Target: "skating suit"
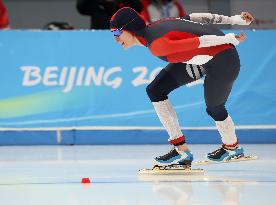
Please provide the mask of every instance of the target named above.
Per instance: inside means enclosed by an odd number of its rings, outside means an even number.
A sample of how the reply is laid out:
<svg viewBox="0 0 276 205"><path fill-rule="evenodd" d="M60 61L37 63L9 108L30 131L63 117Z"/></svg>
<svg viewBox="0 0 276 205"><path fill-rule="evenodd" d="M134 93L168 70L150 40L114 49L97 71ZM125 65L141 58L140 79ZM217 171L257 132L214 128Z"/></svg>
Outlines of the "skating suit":
<svg viewBox="0 0 276 205"><path fill-rule="evenodd" d="M233 82L234 82L238 75L240 67L240 61L235 46L229 43L225 44L208 47L201 47L200 37L208 35L225 36L225 34L220 30L212 25L199 23L190 21L188 16L181 18L171 18L158 21L148 25L140 34L138 38L150 51L153 55L169 63L159 74L151 84L150 86L154 86L158 85L160 92L166 89L167 94L178 87L197 80L205 75L204 84L204 94L207 107L223 106L226 102L231 91ZM164 98L151 99L151 101L160 101L165 100L167 97L166 94ZM168 79L172 79L173 82L168 82Z"/></svg>

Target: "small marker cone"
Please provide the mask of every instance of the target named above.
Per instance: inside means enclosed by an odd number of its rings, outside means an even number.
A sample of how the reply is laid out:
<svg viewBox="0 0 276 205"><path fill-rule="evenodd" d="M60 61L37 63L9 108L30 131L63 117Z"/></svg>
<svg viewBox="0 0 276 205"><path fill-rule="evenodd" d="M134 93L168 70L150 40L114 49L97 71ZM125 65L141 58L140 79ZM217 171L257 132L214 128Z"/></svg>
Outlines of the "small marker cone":
<svg viewBox="0 0 276 205"><path fill-rule="evenodd" d="M91 183L89 178L82 178L81 183L86 184L87 184Z"/></svg>

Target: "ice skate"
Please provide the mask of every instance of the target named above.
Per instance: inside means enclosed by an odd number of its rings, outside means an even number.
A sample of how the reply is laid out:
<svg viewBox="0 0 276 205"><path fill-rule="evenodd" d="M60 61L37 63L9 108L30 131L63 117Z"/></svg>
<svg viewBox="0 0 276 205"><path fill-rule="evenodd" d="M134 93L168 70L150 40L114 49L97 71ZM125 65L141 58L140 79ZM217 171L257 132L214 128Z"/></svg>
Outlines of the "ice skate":
<svg viewBox="0 0 276 205"><path fill-rule="evenodd" d="M187 151L179 151L175 148L174 147L171 151L166 154L155 158L155 161L157 165L162 166L169 166L167 165L177 164L185 166L191 166L191 164L193 160L193 155L191 152Z"/></svg>
<svg viewBox="0 0 276 205"><path fill-rule="evenodd" d="M207 159L209 160L198 161L194 163L197 165L202 165L207 164L218 163L237 162L242 161L255 160L259 158L256 156L245 156L244 153L244 149L241 147L240 146L232 150L231 149L227 149L226 147L222 145L220 148L212 152L207 154Z"/></svg>
<svg viewBox="0 0 276 205"><path fill-rule="evenodd" d="M227 149L226 147L222 145L220 148L212 152L207 154L207 158L212 161L221 162L230 160L235 157L237 158L245 156L244 155L244 149L241 147L240 146L232 150L231 149Z"/></svg>
<svg viewBox="0 0 276 205"><path fill-rule="evenodd" d="M173 148L170 152L164 155L155 158L155 164L153 168L151 169L145 169L139 170L139 174L189 174L202 173L205 171L202 169L192 169L191 166L193 160L193 156L191 152L187 151L179 151L178 152L176 148Z"/></svg>

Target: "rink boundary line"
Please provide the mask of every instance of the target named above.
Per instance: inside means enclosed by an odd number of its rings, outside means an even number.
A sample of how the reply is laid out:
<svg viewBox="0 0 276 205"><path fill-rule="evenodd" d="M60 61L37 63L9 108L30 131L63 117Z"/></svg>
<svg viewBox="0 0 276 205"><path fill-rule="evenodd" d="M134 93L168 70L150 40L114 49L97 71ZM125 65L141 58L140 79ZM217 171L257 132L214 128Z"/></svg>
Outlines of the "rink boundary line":
<svg viewBox="0 0 276 205"><path fill-rule="evenodd" d="M230 181L229 180L212 180L208 181L204 180L155 180L153 177L152 179L146 180L137 180L117 181L93 181L92 184L137 184L152 183L156 182L169 183L187 183L185 182L194 183L224 183L228 182ZM64 180L64 181L35 182L29 181L23 182L25 181L20 182L10 183L0 183L0 186L15 186L34 185L56 185L77 184L82 184L82 183L78 180L70 181L69 179L68 181ZM276 181L276 180L230 180L233 183L249 184L264 183L275 183ZM89 184L83 184L84 185L91 185Z"/></svg>
<svg viewBox="0 0 276 205"><path fill-rule="evenodd" d="M0 163L0 165L9 164L15 164L13 163L20 164L34 164L47 165L60 164L64 165L73 164L77 165L82 164L104 165L106 166L111 165L119 165L117 164L124 165L137 165L137 163L143 163L150 162L150 160L148 159L136 159L132 161L131 160L133 159L108 159L109 162L107 164L104 160L106 159L96 159L92 160L48 160L40 161L42 160L18 161L14 160L6 161L2 160Z"/></svg>
<svg viewBox="0 0 276 205"><path fill-rule="evenodd" d="M78 165L84 165L82 164L89 165L91 164L96 165L106 166L113 165L137 165L137 163L150 163L152 164L147 167L149 168L154 164L154 160L152 159L144 158L146 159L136 159L132 161L130 160L132 159L108 159L108 163L105 162L105 157L104 159L82 160L44 160L42 161L38 159L34 160L24 161L25 160L20 161L12 160L7 161L1 160L0 165L13 164L26 165L26 164L47 165L54 165L58 164L67 165L71 165L73 164L77 166ZM192 167L195 168L200 168L204 167L204 171L205 170L209 172L211 171L214 172L218 172L222 171L219 169L215 169L209 170L205 167L211 165L197 165L193 164ZM261 171L256 169L254 170L250 169L246 170L236 170L230 169L232 170L224 170L224 172L233 172L231 171L240 172L248 171L257 172L267 172L263 170ZM255 160L255 164L266 163L271 163L275 162L275 160L269 159L260 159L256 161ZM221 163L217 163L212 165L212 166L216 165L220 165L224 166L226 165ZM196 160L205 160L205 158L199 158ZM269 171L269 173L276 173L276 171ZM248 163L248 161L246 161L242 163Z"/></svg>
<svg viewBox="0 0 276 205"><path fill-rule="evenodd" d="M121 130L125 131L132 130L147 130L151 131L160 130L165 130L165 128L157 126L156 127L152 126L153 127L139 126L75 126L71 127L55 127L35 128L0 128L0 131L61 131L82 130ZM240 125L236 126L235 126L237 130L242 130L261 129L276 129L276 125ZM214 130L218 129L214 126L205 126L201 127L181 127L182 130Z"/></svg>

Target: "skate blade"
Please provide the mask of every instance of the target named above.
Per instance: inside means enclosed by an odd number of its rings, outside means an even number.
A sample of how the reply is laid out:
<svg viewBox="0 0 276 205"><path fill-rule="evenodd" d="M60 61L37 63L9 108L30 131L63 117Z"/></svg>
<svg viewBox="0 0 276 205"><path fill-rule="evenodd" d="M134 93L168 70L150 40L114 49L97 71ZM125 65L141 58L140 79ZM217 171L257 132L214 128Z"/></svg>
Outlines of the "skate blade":
<svg viewBox="0 0 276 205"><path fill-rule="evenodd" d="M190 167L185 167L180 165L176 165L160 166L156 165L151 169L142 169L137 172L141 175L181 175L196 174L200 174L204 173L204 170L202 169L193 169L189 166Z"/></svg>
<svg viewBox="0 0 276 205"><path fill-rule="evenodd" d="M232 158L229 160L219 162L215 161L207 160L197 161L192 164L196 165L205 165L214 164L225 163L238 162L245 161L256 160L260 157L256 156L244 156L240 157L236 157Z"/></svg>

